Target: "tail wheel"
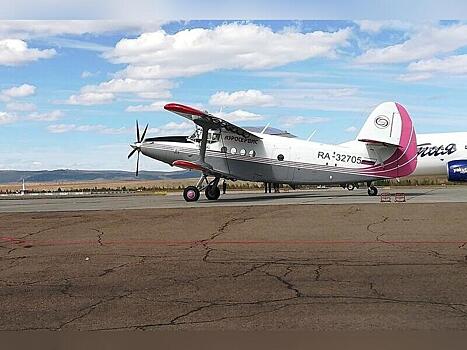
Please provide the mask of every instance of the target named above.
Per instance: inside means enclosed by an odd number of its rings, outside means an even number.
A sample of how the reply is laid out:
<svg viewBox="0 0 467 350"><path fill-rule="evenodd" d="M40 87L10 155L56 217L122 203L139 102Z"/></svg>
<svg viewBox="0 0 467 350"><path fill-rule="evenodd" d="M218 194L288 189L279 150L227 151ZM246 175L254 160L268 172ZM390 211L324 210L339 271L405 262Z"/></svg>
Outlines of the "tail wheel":
<svg viewBox="0 0 467 350"><path fill-rule="evenodd" d="M211 185L209 185L206 187L205 194L206 198L209 200L217 200L220 196L220 191L219 187Z"/></svg>
<svg viewBox="0 0 467 350"><path fill-rule="evenodd" d="M378 191L376 187L375 186L371 186L369 187L368 188L368 195L371 196L376 196L378 193Z"/></svg>
<svg viewBox="0 0 467 350"><path fill-rule="evenodd" d="M194 186L189 186L184 189L183 196L186 202L194 202L198 200L200 196L200 192L198 188Z"/></svg>

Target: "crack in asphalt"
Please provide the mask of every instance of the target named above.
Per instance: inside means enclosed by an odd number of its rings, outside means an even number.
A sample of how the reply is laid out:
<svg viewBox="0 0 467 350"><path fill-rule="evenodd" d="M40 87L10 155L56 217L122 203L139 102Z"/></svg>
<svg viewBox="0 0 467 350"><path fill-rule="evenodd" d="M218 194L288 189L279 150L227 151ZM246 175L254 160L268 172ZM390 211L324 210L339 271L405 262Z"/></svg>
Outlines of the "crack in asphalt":
<svg viewBox="0 0 467 350"><path fill-rule="evenodd" d="M92 228L90 229L96 232L97 232L97 242L99 246L103 246L104 245L102 240L103 238L104 232L102 230L94 228Z"/></svg>
<svg viewBox="0 0 467 350"><path fill-rule="evenodd" d="M266 275L274 278L283 284L286 288L294 293L297 298L303 297L304 296L302 292L293 284L281 276L276 275L271 273L267 271L261 271Z"/></svg>
<svg viewBox="0 0 467 350"><path fill-rule="evenodd" d="M373 230L372 227L377 225L385 223L389 218L390 217L383 217L383 219L372 223L368 224L366 228L368 232L370 232L377 235L375 240L384 243L390 243L381 239L382 236L384 236L384 233L379 233Z"/></svg>
<svg viewBox="0 0 467 350"><path fill-rule="evenodd" d="M315 281L320 281L321 275L321 271L323 267L323 265L318 265L316 269L315 270Z"/></svg>
<svg viewBox="0 0 467 350"><path fill-rule="evenodd" d="M102 277L111 273L112 273L121 268L123 268L130 265L131 263L132 262L127 262L104 270L104 271L97 276Z"/></svg>
<svg viewBox="0 0 467 350"><path fill-rule="evenodd" d="M72 284L70 280L71 279L65 278L64 281L65 282L61 289L60 290L61 293L69 297L73 297L73 296L70 291Z"/></svg>
<svg viewBox="0 0 467 350"><path fill-rule="evenodd" d="M321 301L328 303L333 300L333 305L342 304L348 305L357 304L367 301L379 303L391 303L427 305L439 307L444 307L462 317L467 317L467 312L458 308L467 306L466 304L456 303L447 303L432 301L389 298L376 291L374 296L325 295L296 295L292 297L279 299L263 300L248 302L215 302L191 300L157 300L162 303L167 302L184 303L182 304L202 303L203 305L198 306L182 313L174 317L168 322L151 323L127 326L102 328L97 328L93 330L138 329L143 330L150 328L158 328L166 326L171 326L210 323L217 322L229 319L248 318L268 313L272 313L285 308L296 306L311 305ZM264 305L279 303L279 305L268 310L247 313L243 315L225 316L201 320L179 321L182 319L194 314L213 307L238 307L250 305L264 306ZM271 277L277 278L277 276L270 274ZM371 289L375 290L372 285ZM342 300L341 302L335 300Z"/></svg>
<svg viewBox="0 0 467 350"><path fill-rule="evenodd" d="M467 257L464 260L454 259L448 256L442 254L435 250L425 250L410 248L401 244L388 241L381 239L386 233L379 233L372 229L373 226L385 223L390 217L384 217L384 219L371 223L367 225L367 231L372 232L370 233L376 234L376 241L389 245L396 248L404 250L408 252L417 253L423 253L436 258L454 263L455 264L460 263L467 261ZM459 246L459 248L463 247L467 243L466 241L463 245ZM407 221L407 218L402 220Z"/></svg>
<svg viewBox="0 0 467 350"><path fill-rule="evenodd" d="M385 297L385 296L382 292L378 291L375 287L375 283L374 282L370 282L369 284L369 288L372 293L378 297Z"/></svg>
<svg viewBox="0 0 467 350"><path fill-rule="evenodd" d="M266 262L262 263L253 265L249 268L244 271L239 273L235 273L230 275L231 276L234 278L239 278L237 277L245 276L255 271L261 269L259 268L265 267L271 264L271 262Z"/></svg>
<svg viewBox="0 0 467 350"><path fill-rule="evenodd" d="M62 323L57 327L56 326L55 330L61 330L66 326L89 315L90 314L99 306L105 303L107 303L117 299L120 299L128 296L132 294L134 292L130 291L125 292L125 293L108 297L109 298L104 298L90 305L80 309L78 312L82 312L82 313Z"/></svg>
<svg viewBox="0 0 467 350"><path fill-rule="evenodd" d="M102 277L132 265L144 264L155 267L168 257L187 264L200 262L227 265L221 268L222 273L207 274L188 279L183 276L158 276L153 285L142 288L128 288L123 292L102 298L75 311L56 327L32 327L17 330L47 329L56 330L80 328L75 324L90 315L103 304L124 298L130 298L132 302L145 301L151 305L162 303L178 303L185 306L183 312L172 314L165 319L156 319L146 323L137 323L127 326L104 328L95 327L94 317L85 321L84 329L90 327L94 330L131 329L147 330L153 328L174 327L182 325L190 325L214 323L229 320L251 318L289 308L315 304L346 305L372 303L396 303L406 305L414 304L439 308L443 313L447 311L467 320L467 304L432 300L428 297L417 299L391 298L391 290L383 290L389 295L385 295L375 281L370 281L365 277L357 277L351 280L327 278L334 272L333 267L349 267L357 272L359 267L404 266L465 266L435 250L423 251L433 258L434 263L414 262L409 263L382 261L375 261L357 256L353 258L333 258L326 256L304 257L293 257L294 251L273 251L269 253L277 258L252 255L253 251L233 251L211 247L210 242L218 238L234 225L239 225L255 218L241 217L248 211L248 207L219 225L217 229L206 238L198 241L188 250L198 246L201 256L196 253L180 260L180 254L161 254L157 255L145 254L105 253L110 248L103 243L104 231L92 228L97 234L97 242L100 248L99 256L131 257L139 260L126 262L103 270L98 276ZM274 287L285 298L258 298L253 294L246 297L252 301L234 301L238 294L217 297L213 296L210 300L202 300L206 291L210 288L211 284L201 282L207 280L232 279L234 285L242 283L254 283L258 276ZM80 277L61 278L58 290L56 284L50 286L63 295L73 299L79 297L71 292ZM389 216L367 225L367 231L376 236L376 241L393 246L399 250L408 248L383 240L384 233L377 232L376 226L388 222ZM312 284L314 282L335 282L332 293L328 294L311 293L307 288L323 288L323 283ZM190 284L189 291L196 289L196 293L186 294L187 298L180 298L180 290L173 288L184 284ZM0 272L16 267L25 257L0 258L4 260L11 260L13 264ZM8 285L8 287L29 286L46 281L40 280L26 283ZM300 272L300 267L308 273L305 279L295 272ZM345 215L351 215L360 210L351 207ZM344 283L354 283L357 289L348 289ZM213 315L215 308L221 308L220 316ZM14 289L10 294L6 287L1 295L13 295ZM333 253L346 253L351 250L337 250ZM235 280L246 276L251 278L244 280ZM51 228L32 233L37 234ZM4 284L12 281L0 280ZM146 296L136 294L143 291ZM467 242L458 247L464 248ZM200 264L201 274L204 265ZM205 299L210 298L210 293ZM239 288L238 293L243 291Z"/></svg>

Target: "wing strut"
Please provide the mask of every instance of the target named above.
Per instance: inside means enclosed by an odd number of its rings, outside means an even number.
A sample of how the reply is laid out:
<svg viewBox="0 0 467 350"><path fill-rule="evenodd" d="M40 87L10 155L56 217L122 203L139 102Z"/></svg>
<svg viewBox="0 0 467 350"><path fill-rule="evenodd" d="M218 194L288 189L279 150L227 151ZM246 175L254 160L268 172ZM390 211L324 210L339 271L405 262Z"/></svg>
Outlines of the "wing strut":
<svg viewBox="0 0 467 350"><path fill-rule="evenodd" d="M202 138L200 144L199 162L201 166L209 169L213 169L211 165L205 162L205 157L207 144L208 134L210 128L206 125L201 125L202 129Z"/></svg>

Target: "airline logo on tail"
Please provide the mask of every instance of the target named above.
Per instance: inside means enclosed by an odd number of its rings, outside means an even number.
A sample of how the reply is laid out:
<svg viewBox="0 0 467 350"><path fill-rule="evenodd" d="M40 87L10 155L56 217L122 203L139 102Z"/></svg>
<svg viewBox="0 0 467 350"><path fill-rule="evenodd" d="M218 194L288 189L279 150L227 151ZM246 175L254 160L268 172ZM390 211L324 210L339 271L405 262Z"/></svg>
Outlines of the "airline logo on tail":
<svg viewBox="0 0 467 350"><path fill-rule="evenodd" d="M383 129L388 127L390 125L390 121L389 121L388 117L384 116L385 115L381 115L376 118L375 119L375 125L379 128Z"/></svg>

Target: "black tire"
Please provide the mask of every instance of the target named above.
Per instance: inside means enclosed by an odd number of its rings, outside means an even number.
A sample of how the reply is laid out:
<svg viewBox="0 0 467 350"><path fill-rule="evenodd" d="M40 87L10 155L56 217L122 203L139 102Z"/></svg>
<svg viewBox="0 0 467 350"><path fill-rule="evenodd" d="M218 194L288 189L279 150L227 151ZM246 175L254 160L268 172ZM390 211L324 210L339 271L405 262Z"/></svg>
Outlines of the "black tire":
<svg viewBox="0 0 467 350"><path fill-rule="evenodd" d="M200 196L200 192L198 188L194 186L189 186L184 189L183 196L186 202L194 202L198 200Z"/></svg>
<svg viewBox="0 0 467 350"><path fill-rule="evenodd" d="M372 186L371 186L369 187L368 188L368 195L371 196L376 196L378 193L378 191L376 187Z"/></svg>
<svg viewBox="0 0 467 350"><path fill-rule="evenodd" d="M219 187L210 185L209 184L206 188L205 193L206 198L209 200L217 200L220 196L220 191Z"/></svg>
<svg viewBox="0 0 467 350"><path fill-rule="evenodd" d="M353 191L355 189L355 185L353 184L347 184L347 186L346 186L349 191Z"/></svg>

